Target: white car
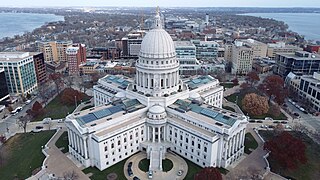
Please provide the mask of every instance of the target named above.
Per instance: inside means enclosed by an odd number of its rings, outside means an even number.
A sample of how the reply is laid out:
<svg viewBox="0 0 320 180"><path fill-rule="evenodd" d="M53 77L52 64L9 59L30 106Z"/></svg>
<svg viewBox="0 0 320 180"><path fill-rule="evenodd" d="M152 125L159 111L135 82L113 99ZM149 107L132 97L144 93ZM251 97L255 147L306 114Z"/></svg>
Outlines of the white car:
<svg viewBox="0 0 320 180"><path fill-rule="evenodd" d="M148 173L148 178L151 179L153 178L153 171L150 170Z"/></svg>
<svg viewBox="0 0 320 180"><path fill-rule="evenodd" d="M31 103L31 100L28 100L24 103L27 104Z"/></svg>
<svg viewBox="0 0 320 180"><path fill-rule="evenodd" d="M265 117L265 120L268 120L273 121L273 118L269 117Z"/></svg>

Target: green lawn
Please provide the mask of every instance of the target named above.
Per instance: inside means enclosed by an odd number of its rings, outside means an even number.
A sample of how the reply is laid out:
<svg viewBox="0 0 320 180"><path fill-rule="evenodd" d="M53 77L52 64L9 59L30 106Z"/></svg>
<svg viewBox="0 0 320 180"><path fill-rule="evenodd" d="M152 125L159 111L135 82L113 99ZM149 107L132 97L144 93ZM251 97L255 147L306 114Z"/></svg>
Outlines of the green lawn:
<svg viewBox="0 0 320 180"><path fill-rule="evenodd" d="M90 176L90 179L92 180L102 180L106 179L107 175L110 173L116 173L118 177L116 178L120 180L124 180L126 179L124 173L124 165L127 159L126 159L108 168L103 171L101 171L98 169L94 167L90 167L83 170L83 172L86 174L91 173L94 175Z"/></svg>
<svg viewBox="0 0 320 180"><path fill-rule="evenodd" d="M33 119L33 121L41 121L45 118L49 117L53 119L60 119L64 118L69 114L73 112L75 108L75 104L71 105L69 105L62 103L61 99L63 92L62 92L57 96L48 104L46 106L44 109L44 112L40 115ZM86 101L92 98L86 95L85 95L83 99L83 101Z"/></svg>
<svg viewBox="0 0 320 180"><path fill-rule="evenodd" d="M245 136L245 148L244 150L246 154L250 154L252 151L249 149L256 149L258 147L258 143L257 142L254 138L251 133L246 133Z"/></svg>
<svg viewBox="0 0 320 180"><path fill-rule="evenodd" d="M167 159L166 159L162 161L162 165L164 173L165 172L169 171L173 168L173 164L171 160Z"/></svg>
<svg viewBox="0 0 320 180"><path fill-rule="evenodd" d="M139 162L138 166L141 171L148 172L149 170L149 168L150 160L146 158L144 159L143 159Z"/></svg>
<svg viewBox="0 0 320 180"><path fill-rule="evenodd" d="M232 83L220 83L220 85L221 85L225 88L233 88L235 85Z"/></svg>
<svg viewBox="0 0 320 180"><path fill-rule="evenodd" d="M247 113L242 107L242 100L247 93L256 93L260 95L261 95L261 93L254 89L250 89L248 92L244 93L235 93L231 95L226 97L227 100L231 102L236 103L237 100L237 104L243 112L244 114L248 114ZM282 112L279 116L275 116L268 113L265 113L267 114L257 116L251 115L248 116L252 119L263 119L267 117L270 117L274 119L275 120L287 120L287 118Z"/></svg>
<svg viewBox="0 0 320 180"><path fill-rule="evenodd" d="M272 161L269 157L268 159L270 163L271 169L273 172L278 173L285 177L292 179L303 180L308 180L319 179L320 175L320 146L311 139L306 135L301 133L295 132L291 132L295 137L300 139L307 145L306 154L308 161L307 163L299 166L297 170L290 170L282 171L278 170L281 169L277 163L278 162ZM272 132L274 131L259 131L260 135L266 140L273 138L275 133Z"/></svg>
<svg viewBox="0 0 320 180"><path fill-rule="evenodd" d="M187 163L188 167L188 171L186 176L185 179L186 180L193 180L195 175L200 171L202 170L202 167L201 167L190 161L184 158L183 158Z"/></svg>
<svg viewBox="0 0 320 180"><path fill-rule="evenodd" d="M64 153L67 153L69 151L68 144L69 144L68 139L68 135L67 131L63 133L56 142L55 144L59 149L62 148L64 149L60 150Z"/></svg>
<svg viewBox="0 0 320 180"><path fill-rule="evenodd" d="M34 170L41 167L43 162L45 158L41 150L41 146L45 145L53 135L56 131L43 131L45 132L34 133L18 134L11 138L1 147L0 146L0 151L6 154L6 159L4 163L0 168L0 179L8 180L13 179L25 179L31 176Z"/></svg>

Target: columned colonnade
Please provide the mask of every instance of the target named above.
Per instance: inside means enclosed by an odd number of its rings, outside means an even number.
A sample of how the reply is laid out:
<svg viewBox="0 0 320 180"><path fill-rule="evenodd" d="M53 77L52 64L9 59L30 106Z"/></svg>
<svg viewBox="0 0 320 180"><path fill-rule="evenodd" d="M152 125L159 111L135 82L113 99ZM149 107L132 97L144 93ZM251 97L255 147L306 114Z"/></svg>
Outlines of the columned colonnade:
<svg viewBox="0 0 320 180"><path fill-rule="evenodd" d="M147 126L147 141L149 141L154 142L152 143L159 142L160 144L161 140L164 141L166 136L165 126L154 127L152 126Z"/></svg>
<svg viewBox="0 0 320 180"><path fill-rule="evenodd" d="M233 155L241 148L244 146L245 130L244 128L243 130L242 130L238 133L232 137L230 138L228 142L226 142L226 147L225 158L226 160L230 158Z"/></svg>
<svg viewBox="0 0 320 180"><path fill-rule="evenodd" d="M86 136L82 136L82 137L76 133L69 129L68 130L68 134L69 146L70 146L80 155L85 159L88 159L87 138Z"/></svg>
<svg viewBox="0 0 320 180"><path fill-rule="evenodd" d="M166 89L174 87L178 85L179 81L179 75L178 71L173 72L169 73L160 73L162 74L148 73L142 72L137 71L136 80L137 86L144 88L151 89L155 86L155 81L158 81L159 85L158 87L161 89Z"/></svg>

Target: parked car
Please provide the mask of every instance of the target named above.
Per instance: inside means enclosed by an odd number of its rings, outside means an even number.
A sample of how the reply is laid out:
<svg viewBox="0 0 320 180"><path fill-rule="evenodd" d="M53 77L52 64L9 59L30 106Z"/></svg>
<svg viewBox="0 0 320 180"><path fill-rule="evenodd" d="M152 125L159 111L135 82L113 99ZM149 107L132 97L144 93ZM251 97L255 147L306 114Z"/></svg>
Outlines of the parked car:
<svg viewBox="0 0 320 180"><path fill-rule="evenodd" d="M148 173L148 178L151 179L153 178L153 171L150 170Z"/></svg>
<svg viewBox="0 0 320 180"><path fill-rule="evenodd" d="M133 173L131 168L128 168L127 172L128 170L128 175L131 176L133 176Z"/></svg>
<svg viewBox="0 0 320 180"><path fill-rule="evenodd" d="M24 103L27 104L31 103L31 100L28 100Z"/></svg>
<svg viewBox="0 0 320 180"><path fill-rule="evenodd" d="M30 131L32 132L41 132L43 130L43 126L36 126L35 128Z"/></svg>
<svg viewBox="0 0 320 180"><path fill-rule="evenodd" d="M11 114L15 114L21 111L22 109L22 107L19 107L15 108L12 112L11 110Z"/></svg>
<svg viewBox="0 0 320 180"><path fill-rule="evenodd" d="M259 120L255 122L259 123L263 123L263 121Z"/></svg>
<svg viewBox="0 0 320 180"><path fill-rule="evenodd" d="M128 168L131 168L133 163L131 162L128 163Z"/></svg>
<svg viewBox="0 0 320 180"><path fill-rule="evenodd" d="M273 118L269 117L265 117L265 120L268 120L273 121Z"/></svg>
<svg viewBox="0 0 320 180"><path fill-rule="evenodd" d="M281 121L282 124L287 124L289 122L287 121Z"/></svg>
<svg viewBox="0 0 320 180"><path fill-rule="evenodd" d="M183 170L179 170L177 174L178 176L182 176L183 172Z"/></svg>
<svg viewBox="0 0 320 180"><path fill-rule="evenodd" d="M139 180L141 179L135 176L133 179L134 180Z"/></svg>
<svg viewBox="0 0 320 180"><path fill-rule="evenodd" d="M300 115L299 114L295 112L294 114L293 112L294 116L299 117Z"/></svg>

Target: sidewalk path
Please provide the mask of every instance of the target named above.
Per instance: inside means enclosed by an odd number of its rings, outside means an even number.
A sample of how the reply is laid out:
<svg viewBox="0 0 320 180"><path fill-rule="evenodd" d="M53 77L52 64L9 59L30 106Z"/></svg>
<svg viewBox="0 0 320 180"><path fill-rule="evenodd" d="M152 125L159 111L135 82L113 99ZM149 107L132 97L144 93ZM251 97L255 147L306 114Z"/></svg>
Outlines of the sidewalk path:
<svg viewBox="0 0 320 180"><path fill-rule="evenodd" d="M47 151L46 149L45 151L49 156L45 163L44 163L47 168L46 171L50 174L54 174L56 178L57 177L63 177L64 172L70 172L75 171L76 173L79 177L78 179L83 180L89 180L89 179L69 158L58 149L55 145L56 142L59 138L65 131L65 129L60 129L59 131L53 139L49 142Z"/></svg>

